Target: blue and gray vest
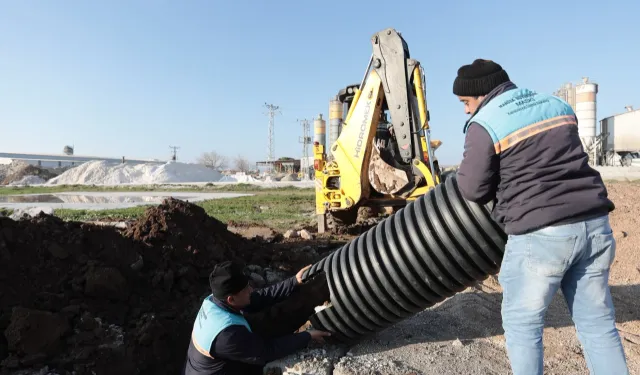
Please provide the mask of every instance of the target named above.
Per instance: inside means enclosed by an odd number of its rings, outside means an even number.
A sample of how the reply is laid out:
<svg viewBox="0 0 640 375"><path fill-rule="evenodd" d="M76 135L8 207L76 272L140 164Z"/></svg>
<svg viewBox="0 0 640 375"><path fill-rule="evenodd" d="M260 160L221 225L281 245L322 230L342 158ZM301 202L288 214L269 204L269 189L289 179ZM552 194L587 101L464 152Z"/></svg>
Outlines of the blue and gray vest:
<svg viewBox="0 0 640 375"><path fill-rule="evenodd" d="M474 122L486 129L494 143L495 151L498 155L523 140L550 129L566 125L577 125L574 111L568 104L557 97L551 95L539 93L524 88L520 88L507 91L493 98L470 119L464 129L465 134L469 125Z"/></svg>
<svg viewBox="0 0 640 375"><path fill-rule="evenodd" d="M228 311L218 306L212 299L211 295L204 299L193 326L192 339L194 345L199 352L204 355L213 358L210 352L213 341L220 332L231 325L243 325L251 332L249 324L243 316Z"/></svg>

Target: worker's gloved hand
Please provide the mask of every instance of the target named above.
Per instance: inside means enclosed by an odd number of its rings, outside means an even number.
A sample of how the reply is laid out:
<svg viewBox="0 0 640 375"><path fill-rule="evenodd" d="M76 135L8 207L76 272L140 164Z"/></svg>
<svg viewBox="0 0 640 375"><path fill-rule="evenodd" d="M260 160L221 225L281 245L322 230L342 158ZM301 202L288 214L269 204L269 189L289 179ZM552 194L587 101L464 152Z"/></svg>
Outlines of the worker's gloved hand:
<svg viewBox="0 0 640 375"><path fill-rule="evenodd" d="M315 330L309 330L307 331L311 336L312 340L320 343L324 342L324 337L331 336L330 332Z"/></svg>
<svg viewBox="0 0 640 375"><path fill-rule="evenodd" d="M308 265L300 270L296 275L296 279L298 284L302 284L302 278L304 271L305 271L312 266L310 265Z"/></svg>

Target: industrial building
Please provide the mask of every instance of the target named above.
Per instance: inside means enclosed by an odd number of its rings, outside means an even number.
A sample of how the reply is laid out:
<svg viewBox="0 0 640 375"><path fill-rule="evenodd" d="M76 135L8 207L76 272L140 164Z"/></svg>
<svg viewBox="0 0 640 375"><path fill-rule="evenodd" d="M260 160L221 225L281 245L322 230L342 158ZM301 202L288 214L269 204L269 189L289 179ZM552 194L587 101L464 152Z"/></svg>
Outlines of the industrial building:
<svg viewBox="0 0 640 375"><path fill-rule="evenodd" d="M604 118L600 122L599 133L597 127L597 104L598 84L590 81L588 77L584 77L581 82L575 85L567 82L553 94L567 102L574 110L578 119L578 126L579 134L592 165L605 166L631 166L635 159L640 166L640 110L634 110L631 106L627 106L625 112Z"/></svg>
<svg viewBox="0 0 640 375"><path fill-rule="evenodd" d="M558 90L554 94L562 99L570 105L576 114L578 121L579 134L586 152L590 154L590 160L597 160L596 153L598 146L598 137L596 128L597 122L597 102L598 84L590 81L588 77L583 77L582 81L574 86L572 83L566 83Z"/></svg>
<svg viewBox="0 0 640 375"><path fill-rule="evenodd" d="M599 161L599 165L606 165L610 166L617 165L629 166L633 164L640 164L640 110L634 110L632 106L626 106L626 111L615 115L604 118L600 122L602 141L602 152Z"/></svg>
<svg viewBox="0 0 640 375"><path fill-rule="evenodd" d="M128 159L124 156L118 158L94 156L76 155L73 154L73 149L68 146L63 149L64 154L41 154L19 153L14 153L0 152L0 164L7 164L13 161L22 161L27 163L45 168L60 168L76 166L89 161L102 161L137 164L146 163L167 163L157 159Z"/></svg>

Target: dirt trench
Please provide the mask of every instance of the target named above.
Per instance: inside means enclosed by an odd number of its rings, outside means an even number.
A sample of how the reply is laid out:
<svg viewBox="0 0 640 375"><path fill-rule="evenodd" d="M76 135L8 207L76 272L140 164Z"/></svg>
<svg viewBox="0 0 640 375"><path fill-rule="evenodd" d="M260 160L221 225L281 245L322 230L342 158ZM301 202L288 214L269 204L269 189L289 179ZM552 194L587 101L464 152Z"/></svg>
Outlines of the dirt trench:
<svg viewBox="0 0 640 375"><path fill-rule="evenodd" d="M35 373L47 365L48 370L60 374L177 374L183 363L193 320L202 300L208 293L208 275L215 264L225 260L236 260L248 265L263 283L287 276L322 257L322 251L293 251L290 244L274 244L258 239L250 240L229 231L225 224L207 215L200 206L169 198L158 206L147 210L144 217L122 231L114 227L64 221L42 214L32 219L16 221L0 217L0 333L0 373L19 373L25 369Z"/></svg>

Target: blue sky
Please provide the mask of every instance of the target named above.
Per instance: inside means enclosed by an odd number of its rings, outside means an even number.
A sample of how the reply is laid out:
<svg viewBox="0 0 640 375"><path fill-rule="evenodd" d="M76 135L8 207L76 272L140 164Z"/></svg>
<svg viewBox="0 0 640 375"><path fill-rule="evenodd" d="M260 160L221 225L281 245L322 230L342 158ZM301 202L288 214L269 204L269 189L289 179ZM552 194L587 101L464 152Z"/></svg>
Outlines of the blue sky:
<svg viewBox="0 0 640 375"><path fill-rule="evenodd" d="M393 7L390 1L222 1L206 0L175 1L159 0L61 1L0 0L0 151L60 153L65 144L75 144L76 154L139 158L169 158L169 145L179 145L178 160L193 161L203 152L214 150L231 158L241 154L253 161L267 158L267 124L264 102L280 105L282 113L276 117L275 143L276 157L302 155L298 139L303 130L296 120L328 113L329 100L343 86L360 81L371 53L370 36L387 27L397 28L407 40L412 56L422 62L427 76L427 94L433 137L444 141L437 153L443 165L460 161L463 149L462 126L467 117L451 90L458 67L480 57L495 60L503 66L516 84L549 93L567 81L577 82L585 75L600 85L597 119L623 111L626 104L640 107L640 52L639 1L609 0L588 5L585 1L404 1Z"/></svg>

